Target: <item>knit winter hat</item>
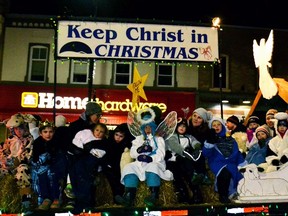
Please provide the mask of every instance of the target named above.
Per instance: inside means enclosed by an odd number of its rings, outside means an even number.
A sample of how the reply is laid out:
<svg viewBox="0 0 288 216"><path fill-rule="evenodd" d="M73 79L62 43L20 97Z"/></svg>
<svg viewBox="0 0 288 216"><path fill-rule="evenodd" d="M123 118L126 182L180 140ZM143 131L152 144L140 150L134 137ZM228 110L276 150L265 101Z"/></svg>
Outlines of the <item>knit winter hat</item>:
<svg viewBox="0 0 288 216"><path fill-rule="evenodd" d="M275 109L270 109L266 112L266 116L270 115L274 116L278 111Z"/></svg>
<svg viewBox="0 0 288 216"><path fill-rule="evenodd" d="M225 127L225 123L222 118L214 116L209 122L208 125L210 129L212 128L212 124L214 121L218 121L222 124L223 128Z"/></svg>
<svg viewBox="0 0 288 216"><path fill-rule="evenodd" d="M238 117L237 117L234 115L231 116L225 121L230 122L234 124L237 125L239 124L239 120Z"/></svg>
<svg viewBox="0 0 288 216"><path fill-rule="evenodd" d="M260 122L259 117L255 116L250 116L248 120L248 125L251 123L255 123L260 124Z"/></svg>
<svg viewBox="0 0 288 216"><path fill-rule="evenodd" d="M211 120L213 116L212 112L208 111L205 109L200 107L200 108L195 109L193 112L193 113L195 112L202 118L204 122L207 122Z"/></svg>
<svg viewBox="0 0 288 216"><path fill-rule="evenodd" d="M288 118L288 114L284 112L279 112L274 115L275 119L276 119L278 120L277 125L278 126L282 125L287 127L288 125L288 120L287 122Z"/></svg>
<svg viewBox="0 0 288 216"><path fill-rule="evenodd" d="M62 115L57 115L55 118L55 126L58 127L65 126L66 124L66 118Z"/></svg>
<svg viewBox="0 0 288 216"><path fill-rule="evenodd" d="M263 125L258 127L257 127L255 131L256 136L258 132L263 132L268 136L266 137L270 137L270 134L268 128L267 130L267 126Z"/></svg>
<svg viewBox="0 0 288 216"><path fill-rule="evenodd" d="M214 121L219 121L222 125L222 129L218 134L218 135L223 136L225 135L227 130L226 131L225 123L222 118L214 116L213 117L209 122L208 125L211 130L212 126L212 125Z"/></svg>
<svg viewBox="0 0 288 216"><path fill-rule="evenodd" d="M86 104L86 108L85 113L87 116L90 116L94 114L102 114L102 110L100 105L98 103L94 102L89 102Z"/></svg>

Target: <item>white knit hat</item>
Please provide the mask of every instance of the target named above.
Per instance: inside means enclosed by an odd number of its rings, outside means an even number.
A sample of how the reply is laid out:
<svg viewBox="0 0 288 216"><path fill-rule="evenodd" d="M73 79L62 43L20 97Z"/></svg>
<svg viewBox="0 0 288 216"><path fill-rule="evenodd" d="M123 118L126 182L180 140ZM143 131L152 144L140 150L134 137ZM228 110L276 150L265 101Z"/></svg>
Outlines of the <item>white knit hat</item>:
<svg viewBox="0 0 288 216"><path fill-rule="evenodd" d="M219 121L223 126L224 127L225 127L225 123L222 118L214 116L213 117L209 122L208 124L209 128L212 128L212 123L215 121Z"/></svg>
<svg viewBox="0 0 288 216"><path fill-rule="evenodd" d="M207 110L201 107L196 109L192 112L194 113L195 112L202 118L204 122L208 122L212 119L213 115L211 111L207 111Z"/></svg>

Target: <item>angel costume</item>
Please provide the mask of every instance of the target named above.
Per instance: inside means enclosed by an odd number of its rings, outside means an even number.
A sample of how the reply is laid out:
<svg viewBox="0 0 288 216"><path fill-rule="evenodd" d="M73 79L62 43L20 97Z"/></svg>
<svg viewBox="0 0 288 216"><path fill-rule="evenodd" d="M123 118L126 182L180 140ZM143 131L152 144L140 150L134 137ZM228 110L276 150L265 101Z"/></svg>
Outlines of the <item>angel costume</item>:
<svg viewBox="0 0 288 216"><path fill-rule="evenodd" d="M122 198L121 196L115 198L117 203L128 206L133 205L139 181L145 181L151 192L151 196L144 199L145 203L149 206L153 206L158 198L159 196L159 190L161 182L161 179L169 181L173 180L173 176L172 172L166 169L166 164L164 159L165 155L165 142L163 136L158 136L156 132L158 128L154 121L155 115L153 109L147 108L145 113L141 112L138 116L142 113L145 114L144 117L138 118L138 121L142 134L137 135L132 142L132 146L130 151L130 155L135 161L124 166L123 170L121 174L121 183L125 185L125 192ZM175 129L176 123L172 123L173 132ZM130 132L135 135L129 126ZM163 120L168 124L167 121Z"/></svg>
<svg viewBox="0 0 288 216"><path fill-rule="evenodd" d="M132 146L130 152L130 156L135 159L135 161L126 165L123 170L121 177L121 181L124 185L124 177L129 174L136 174L140 181L145 181L146 177L145 172L149 172L157 174L161 178L168 181L173 180L173 174L168 170L166 170L166 166L164 158L165 156L165 143L163 137L154 137L150 133L145 139L144 135L137 136L135 140L132 141ZM150 143L149 144L152 148L152 152L147 154L152 158L152 162L148 163L146 162L140 161L136 158L140 155L136 150L146 142ZM148 187L149 185L147 181Z"/></svg>

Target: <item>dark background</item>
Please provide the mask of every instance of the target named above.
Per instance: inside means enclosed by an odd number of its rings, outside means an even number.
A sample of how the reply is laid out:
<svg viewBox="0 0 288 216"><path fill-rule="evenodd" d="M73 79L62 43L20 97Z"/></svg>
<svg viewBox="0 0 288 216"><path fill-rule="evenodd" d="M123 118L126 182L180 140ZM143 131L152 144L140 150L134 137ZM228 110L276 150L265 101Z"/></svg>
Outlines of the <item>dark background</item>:
<svg viewBox="0 0 288 216"><path fill-rule="evenodd" d="M240 0L236 1L230 0L219 1L215 0L200 0L196 1L190 0L179 0L175 1L167 0L82 0L52 0L48 1L38 0L10 0L10 13L54 15L65 16L79 16L115 19L119 18L137 20L146 19L158 21L164 20L173 22L173 21L197 23L197 24L206 23L210 24L213 17L218 16L222 18L222 24L227 25L248 26L255 27L288 29L288 11L284 0Z"/></svg>

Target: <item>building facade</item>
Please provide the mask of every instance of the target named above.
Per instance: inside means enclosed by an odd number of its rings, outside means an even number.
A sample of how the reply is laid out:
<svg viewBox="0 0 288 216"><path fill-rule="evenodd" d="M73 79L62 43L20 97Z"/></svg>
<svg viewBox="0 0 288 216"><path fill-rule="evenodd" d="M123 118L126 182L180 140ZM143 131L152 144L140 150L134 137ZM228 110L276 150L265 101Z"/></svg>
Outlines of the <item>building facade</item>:
<svg viewBox="0 0 288 216"><path fill-rule="evenodd" d="M221 105L223 112L223 118L235 114L240 118L244 118L248 113L258 90L258 69L255 67L252 48L253 38L259 42L261 38L267 39L270 29L245 28L234 26L222 26L218 33L219 49L219 59L211 61L192 61L150 59L76 58L57 58L57 17L43 16L32 16L7 14L1 18L0 47L0 91L1 95L0 112L0 121L5 120L17 112L38 114L45 119L52 120L58 114L62 114L67 117L68 121L75 121L84 110L87 100L94 100L100 103L104 111L103 118L108 125L115 125L125 121L132 102L132 93L127 89L127 85L133 82L134 71L136 67L141 76L148 74L144 89L147 97L147 101L141 98L138 108L147 106L158 105L162 110L164 116L172 110L177 111L179 116L183 116L182 108L189 107L191 111L197 107L203 107L213 112L217 115L221 115ZM287 44L284 40L288 33L282 30L274 30L274 47L271 72L272 77L287 78L288 67L285 53ZM261 99L255 110L260 115L270 108L286 109L286 104L276 97L271 100ZM180 23L184 26L192 26L188 23ZM219 77L220 70L222 77L221 83ZM208 51L204 49L199 51L204 53ZM221 65L216 64L220 59ZM247 104L242 103L246 101L251 101Z"/></svg>

